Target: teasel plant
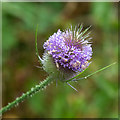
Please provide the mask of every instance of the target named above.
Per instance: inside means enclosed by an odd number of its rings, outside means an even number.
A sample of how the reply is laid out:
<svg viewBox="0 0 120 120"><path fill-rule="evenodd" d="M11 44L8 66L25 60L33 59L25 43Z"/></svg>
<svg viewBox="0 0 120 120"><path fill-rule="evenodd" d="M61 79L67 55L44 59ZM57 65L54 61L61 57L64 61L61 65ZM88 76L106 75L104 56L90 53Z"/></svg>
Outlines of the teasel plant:
<svg viewBox="0 0 120 120"><path fill-rule="evenodd" d="M57 82L58 80L62 82L67 84L76 91L79 92L76 88L71 85L70 82L78 82L78 81L86 79L91 76L115 64L117 62L115 62L96 71L84 77L80 78L81 74L85 72L88 68L91 63L92 53L92 44L90 34L88 31L90 27L86 28L88 29L83 30L83 26L82 24L74 27L71 24L71 27L63 31L59 30L51 36L49 38L44 44L43 47L45 49L42 59L39 55L38 49L37 46L37 38L38 24L37 26L35 34L35 42L36 54L40 63L41 64L43 69L48 73L48 77L37 85L33 87L28 91L27 92L22 94L21 96L16 98L15 100L4 107L0 109L0 115L1 115L9 110L25 100L26 99L33 96L35 94L41 90L44 90L47 86L56 81Z"/></svg>

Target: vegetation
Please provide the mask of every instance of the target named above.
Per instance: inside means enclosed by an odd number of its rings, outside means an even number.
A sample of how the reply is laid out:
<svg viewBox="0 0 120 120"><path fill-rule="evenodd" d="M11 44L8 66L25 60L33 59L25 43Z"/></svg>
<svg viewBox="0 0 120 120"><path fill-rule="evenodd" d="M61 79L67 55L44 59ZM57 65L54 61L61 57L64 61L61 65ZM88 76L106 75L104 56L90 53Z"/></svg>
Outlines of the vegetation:
<svg viewBox="0 0 120 120"><path fill-rule="evenodd" d="M46 78L47 74L43 69L36 67L37 66L41 67L38 61L35 50L35 33L36 25L39 24L38 29L38 46L40 57L43 53L43 44L49 37L51 35L60 28L61 30L66 28L68 25L72 24L74 25L83 23L85 28L92 25L91 30L92 30L93 44L92 46L93 50L92 62L90 66L81 76L81 77L89 74L105 66L117 61L118 57L118 30L117 7L116 3L102 3L96 2L92 3L81 3L83 2L75 3L58 3L60 2L55 3L51 2L47 3L41 3L15 2L7 3L2 3L2 52L3 63L2 70L3 78L2 82L3 92L3 106L7 105L7 103L13 101L17 97L21 95L35 85ZM104 71L94 75L85 80L73 83L72 83L79 92L74 91L71 87L58 81L58 84L56 88L56 83L52 84L45 90L38 93L33 97L24 102L17 107L12 109L8 112L4 114L3 118L26 118L26 117L30 118L34 117L45 118L114 118L118 117L118 74L117 63L115 65Z"/></svg>

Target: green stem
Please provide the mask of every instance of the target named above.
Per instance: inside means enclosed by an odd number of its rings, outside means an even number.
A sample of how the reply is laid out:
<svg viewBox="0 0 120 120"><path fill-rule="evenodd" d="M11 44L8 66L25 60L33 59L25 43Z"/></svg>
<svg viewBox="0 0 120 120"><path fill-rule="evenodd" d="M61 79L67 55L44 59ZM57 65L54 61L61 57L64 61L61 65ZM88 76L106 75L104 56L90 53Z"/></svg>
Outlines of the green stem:
<svg viewBox="0 0 120 120"><path fill-rule="evenodd" d="M41 82L33 88L30 88L32 89L27 92L22 94L23 95L17 98L16 97L16 101L15 99L14 101L10 103L6 106L0 109L0 115L1 115L6 112L12 108L16 106L23 101L31 96L32 96L38 92L39 91L45 88L51 83L52 79L49 77L47 78L43 81Z"/></svg>

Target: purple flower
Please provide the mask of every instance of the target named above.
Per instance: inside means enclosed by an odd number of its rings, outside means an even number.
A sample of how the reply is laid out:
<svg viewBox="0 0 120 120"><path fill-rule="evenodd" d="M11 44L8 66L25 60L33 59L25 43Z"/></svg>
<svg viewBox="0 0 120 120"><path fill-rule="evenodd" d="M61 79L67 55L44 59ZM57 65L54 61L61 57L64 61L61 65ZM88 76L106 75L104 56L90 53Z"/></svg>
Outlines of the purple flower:
<svg viewBox="0 0 120 120"><path fill-rule="evenodd" d="M63 69L68 70L66 69L76 72L81 72L88 67L90 63L89 60L91 59L92 53L92 49L91 45L89 41L91 38L90 39L89 34L90 32L86 34L86 33L89 28L88 28L83 31L82 30L83 26L81 24L80 28L76 29L78 28L76 26L73 30L72 25L71 28L66 30L63 33L60 29L55 33L51 36L49 38L44 44L43 46L45 50L46 50L49 55L51 55L57 68L59 69Z"/></svg>

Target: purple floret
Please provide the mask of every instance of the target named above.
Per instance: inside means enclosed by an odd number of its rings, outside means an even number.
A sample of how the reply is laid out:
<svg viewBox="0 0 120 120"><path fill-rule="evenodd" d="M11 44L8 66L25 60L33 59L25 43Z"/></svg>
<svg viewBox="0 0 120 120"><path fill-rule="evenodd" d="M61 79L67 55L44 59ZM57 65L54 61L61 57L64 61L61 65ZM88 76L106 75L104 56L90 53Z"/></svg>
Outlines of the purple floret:
<svg viewBox="0 0 120 120"><path fill-rule="evenodd" d="M90 62L87 62L91 59L92 55L92 49L91 45L89 41L92 38L89 38L89 32L87 35L86 32L88 29L84 30L86 31L81 32L82 30L82 25L79 27L81 28L76 30L76 26L74 30L73 31L71 26L71 29L68 29L63 32L59 30L51 36L49 38L44 44L43 46L45 50L49 53L48 54L52 55L53 58L55 63L57 64L57 68L59 64L59 68L66 68L75 72L81 71L79 72L81 72L89 66Z"/></svg>

